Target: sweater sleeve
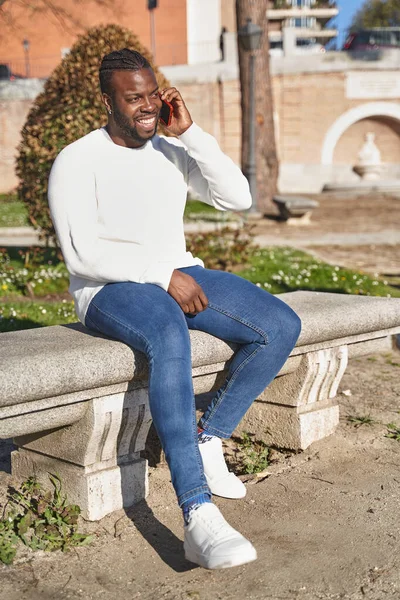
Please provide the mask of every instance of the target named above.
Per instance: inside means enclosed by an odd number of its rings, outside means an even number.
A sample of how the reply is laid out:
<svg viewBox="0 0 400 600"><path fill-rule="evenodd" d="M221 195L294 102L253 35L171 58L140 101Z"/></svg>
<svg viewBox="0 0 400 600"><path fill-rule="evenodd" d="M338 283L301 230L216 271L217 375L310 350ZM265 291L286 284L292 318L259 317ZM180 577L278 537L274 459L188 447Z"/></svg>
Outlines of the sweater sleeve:
<svg viewBox="0 0 400 600"><path fill-rule="evenodd" d="M174 267L170 262L155 261L149 258L148 250L140 244L99 235L95 177L87 163L82 157L74 156L66 149L57 157L50 174L48 193L50 212L68 271L72 275L100 282L116 282L129 281L141 283L153 283L167 291Z"/></svg>
<svg viewBox="0 0 400 600"><path fill-rule="evenodd" d="M194 122L185 133L178 137L185 145L189 155L188 176L188 186L202 201L220 210L245 210L251 207L252 201L248 183L241 171L229 157L223 153L214 137L206 133Z"/></svg>

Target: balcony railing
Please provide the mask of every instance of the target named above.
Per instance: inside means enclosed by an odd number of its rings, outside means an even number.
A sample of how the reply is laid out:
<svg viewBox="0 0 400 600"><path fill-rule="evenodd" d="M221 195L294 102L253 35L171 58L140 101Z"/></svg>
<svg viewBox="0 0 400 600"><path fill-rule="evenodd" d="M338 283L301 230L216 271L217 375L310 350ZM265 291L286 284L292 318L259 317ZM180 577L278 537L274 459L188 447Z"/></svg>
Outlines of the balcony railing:
<svg viewBox="0 0 400 600"><path fill-rule="evenodd" d="M268 9L273 9L277 10L282 9L290 9L294 8L292 2L289 0L270 0ZM337 8L337 2L333 1L325 0L315 0L315 1L310 8L321 8L325 9L330 8Z"/></svg>
<svg viewBox="0 0 400 600"><path fill-rule="evenodd" d="M279 9L268 9L267 13L269 20L284 20L288 18L294 18L313 17L319 19L329 19L336 16L339 12L337 8L327 7L329 8L323 8L305 7L301 8L295 7L289 7L291 8Z"/></svg>

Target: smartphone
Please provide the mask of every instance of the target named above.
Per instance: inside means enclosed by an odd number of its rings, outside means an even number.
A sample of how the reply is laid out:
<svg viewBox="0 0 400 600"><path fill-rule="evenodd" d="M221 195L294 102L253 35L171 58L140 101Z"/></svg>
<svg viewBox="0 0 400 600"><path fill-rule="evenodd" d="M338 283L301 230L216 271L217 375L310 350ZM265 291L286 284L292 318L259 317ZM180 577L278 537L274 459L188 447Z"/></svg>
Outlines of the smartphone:
<svg viewBox="0 0 400 600"><path fill-rule="evenodd" d="M171 125L173 110L172 104L167 101L163 100L162 101L162 107L160 113L160 120L167 128Z"/></svg>

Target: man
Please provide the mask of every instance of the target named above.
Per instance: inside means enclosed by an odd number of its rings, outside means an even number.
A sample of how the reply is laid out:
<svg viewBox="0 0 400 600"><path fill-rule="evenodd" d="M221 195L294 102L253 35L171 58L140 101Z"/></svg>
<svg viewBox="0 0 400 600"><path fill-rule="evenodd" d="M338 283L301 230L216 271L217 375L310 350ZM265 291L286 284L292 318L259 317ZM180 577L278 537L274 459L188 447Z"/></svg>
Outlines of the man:
<svg viewBox="0 0 400 600"><path fill-rule="evenodd" d="M159 91L153 70L145 57L126 48L104 56L100 70L100 83L104 105L108 112L108 126L92 132L65 148L54 162L49 183L49 200L52 217L70 276L70 286L79 319L90 329L121 341L147 354L150 368L149 398L152 417L167 459L173 484L184 518L185 558L206 568L221 568L243 564L256 558L256 551L249 541L227 524L219 510L211 501L212 494L230 498L242 498L246 492L245 485L225 466L221 438L229 438L252 402L273 379L283 365L295 344L300 331L300 319L286 304L246 280L229 273L207 270L201 260L186 252L182 218L188 187L218 210L241 210L250 208L251 199L246 179L232 161L221 152L216 141L194 124L179 92L174 87ZM197 425L192 380L189 329L197 329L241 345L230 364L226 379ZM155 135L163 99L172 103L173 113L169 130L176 138Z"/></svg>

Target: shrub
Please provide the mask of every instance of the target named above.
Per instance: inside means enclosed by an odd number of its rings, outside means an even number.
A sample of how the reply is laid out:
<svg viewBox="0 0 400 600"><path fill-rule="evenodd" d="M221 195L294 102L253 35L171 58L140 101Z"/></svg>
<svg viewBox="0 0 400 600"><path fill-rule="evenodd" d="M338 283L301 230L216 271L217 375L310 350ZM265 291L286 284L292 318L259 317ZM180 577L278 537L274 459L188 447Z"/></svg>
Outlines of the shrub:
<svg viewBox="0 0 400 600"><path fill-rule="evenodd" d="M126 47L139 51L151 62L151 55L140 43L137 37L129 30L116 25L108 25L89 29L85 35L80 37L69 53L55 70L45 84L44 90L36 99L29 113L22 131L22 140L18 149L17 166L17 174L19 178L18 197L27 204L30 221L34 227L42 230L41 237L48 242L56 243L55 233L50 217L47 199L48 178L52 164L57 155L64 147L93 130L105 125L107 121L106 112L101 101L98 76L98 71L102 57L109 52ZM160 87L168 87L169 83L154 66L155 73Z"/></svg>
<svg viewBox="0 0 400 600"><path fill-rule="evenodd" d="M252 226L246 225L240 229L232 229L225 227L216 232L200 233L186 236L187 240L187 250L204 261L206 267L212 269L231 271L236 267L246 265L256 247L253 243L253 239Z"/></svg>

